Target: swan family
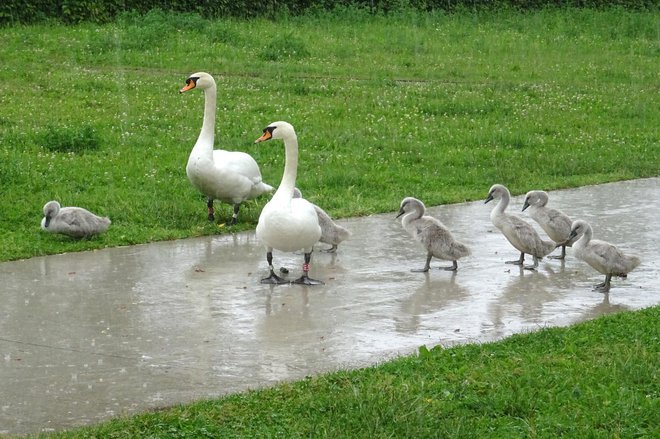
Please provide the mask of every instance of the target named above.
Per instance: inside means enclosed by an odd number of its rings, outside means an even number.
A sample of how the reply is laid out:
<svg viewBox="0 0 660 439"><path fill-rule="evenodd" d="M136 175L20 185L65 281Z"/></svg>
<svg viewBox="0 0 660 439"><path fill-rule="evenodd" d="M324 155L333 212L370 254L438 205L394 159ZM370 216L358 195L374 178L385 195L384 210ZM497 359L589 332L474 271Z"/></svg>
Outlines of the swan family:
<svg viewBox="0 0 660 439"><path fill-rule="evenodd" d="M335 252L339 244L351 236L350 231L334 222L324 210L305 199L295 186L298 172L298 140L294 127L286 121L277 121L268 125L255 143L281 139L284 147L285 164L280 184L260 213L255 234L265 249L269 275L260 281L266 284L285 284L320 285L324 282L310 278L309 273L313 247L319 242L331 245L326 252ZM554 258L562 259L566 258L566 247L573 247L575 256L606 276L604 282L595 286L596 291L609 292L612 276L624 277L641 263L639 257L625 254L612 244L592 239L592 227L584 220L573 221L561 211L547 207L549 197L546 191L536 190L527 192L522 209L540 226L551 240L543 239L532 225L519 216L507 212L511 197L509 190L501 184L493 184L484 203L497 200L489 215L492 223L519 253L519 258L505 263L519 265L528 270L536 270L541 259L561 246L561 255ZM233 205L233 213L229 223L236 224L241 203L272 192L274 188L263 181L257 161L245 152L214 149L217 88L214 78L209 73L199 72L188 76L180 94L197 88L204 92L204 113L201 131L190 153L185 172L192 186L207 198L208 220L215 221L214 199ZM447 227L438 219L427 214L423 201L413 197L405 197L401 202L397 218L402 217L401 225L417 245L426 250L426 261L423 268L410 270L414 272L429 272L432 258L450 261L452 265L442 268L456 273L459 260L472 254L469 247L456 239ZM98 216L80 207L61 207L57 201L50 201L44 206L41 227L48 232L64 234L74 238L90 237L105 232L112 222L107 218ZM292 282L276 275L273 264L273 249L285 252L303 251L302 275ZM533 257L533 265L524 265L525 254Z"/></svg>

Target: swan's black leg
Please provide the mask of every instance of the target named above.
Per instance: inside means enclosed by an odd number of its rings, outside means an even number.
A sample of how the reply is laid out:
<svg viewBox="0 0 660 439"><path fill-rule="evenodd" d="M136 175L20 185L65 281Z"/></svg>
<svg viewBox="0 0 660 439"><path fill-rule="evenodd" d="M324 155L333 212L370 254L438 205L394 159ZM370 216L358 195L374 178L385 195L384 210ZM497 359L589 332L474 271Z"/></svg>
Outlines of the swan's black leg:
<svg viewBox="0 0 660 439"><path fill-rule="evenodd" d="M303 265L303 275L299 278L291 283L297 284L308 285L323 285L324 282L317 280L312 279L308 277L309 265L311 258L311 253L304 253L304 259L305 261Z"/></svg>
<svg viewBox="0 0 660 439"><path fill-rule="evenodd" d="M532 265L528 265L523 267L525 269L535 271L537 268L538 267L540 258L533 256L533 261L534 261Z"/></svg>
<svg viewBox="0 0 660 439"><path fill-rule="evenodd" d="M272 252L268 251L267 254L267 260L269 267L270 271L270 275L268 277L261 279L261 284L273 284L277 285L289 283L288 281L280 277L275 274L273 265L272 264Z"/></svg>
<svg viewBox="0 0 660 439"><path fill-rule="evenodd" d="M523 265L524 261L524 252L521 252L520 257L518 260L508 261L504 262L507 264L519 265Z"/></svg>
<svg viewBox="0 0 660 439"><path fill-rule="evenodd" d="M444 267L440 267L440 269L442 269L446 271L457 271L458 268L457 261L454 260L452 266Z"/></svg>
<svg viewBox="0 0 660 439"><path fill-rule="evenodd" d="M208 198L207 201L208 215L208 219L209 221L213 221L215 220L214 213L214 207L213 205L214 201L212 198Z"/></svg>
<svg viewBox="0 0 660 439"><path fill-rule="evenodd" d="M411 272L428 272L430 268L430 262L432 258L432 254L428 253L426 263L423 269L411 269Z"/></svg>
<svg viewBox="0 0 660 439"><path fill-rule="evenodd" d="M233 213L232 218L229 223L229 225L235 225L237 222L238 213L240 208L240 203L237 203L233 205Z"/></svg>

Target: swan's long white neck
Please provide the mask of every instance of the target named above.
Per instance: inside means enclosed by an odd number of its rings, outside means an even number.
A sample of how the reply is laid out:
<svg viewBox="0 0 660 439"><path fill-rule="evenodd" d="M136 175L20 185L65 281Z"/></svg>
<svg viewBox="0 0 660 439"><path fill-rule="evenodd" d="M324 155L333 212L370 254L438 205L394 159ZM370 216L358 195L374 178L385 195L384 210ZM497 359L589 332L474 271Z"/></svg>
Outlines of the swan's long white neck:
<svg viewBox="0 0 660 439"><path fill-rule="evenodd" d="M298 143L296 134L283 138L285 149L285 165L282 180L273 198L286 198L290 200L292 197L295 186L297 176L298 156Z"/></svg>
<svg viewBox="0 0 660 439"><path fill-rule="evenodd" d="M217 89L214 83L211 87L204 89L205 102L203 123L199 137L192 151L198 155L206 155L211 160L213 156L213 151L215 124L216 109Z"/></svg>

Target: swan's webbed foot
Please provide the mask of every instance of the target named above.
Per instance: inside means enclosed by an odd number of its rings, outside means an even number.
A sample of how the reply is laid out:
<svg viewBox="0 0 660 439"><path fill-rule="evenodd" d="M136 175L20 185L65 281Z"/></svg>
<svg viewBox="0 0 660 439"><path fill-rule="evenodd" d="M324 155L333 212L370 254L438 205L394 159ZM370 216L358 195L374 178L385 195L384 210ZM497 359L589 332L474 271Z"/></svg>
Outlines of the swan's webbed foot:
<svg viewBox="0 0 660 439"><path fill-rule="evenodd" d="M323 249L319 250L322 252L329 253L335 253L338 247L337 245L331 245L333 246L327 249Z"/></svg>
<svg viewBox="0 0 660 439"><path fill-rule="evenodd" d="M289 283L289 281L282 278L276 275L272 269L269 276L265 278L261 279L261 283L264 284L280 285Z"/></svg>
<svg viewBox="0 0 660 439"><path fill-rule="evenodd" d="M324 285L324 282L310 278L309 278L307 274L305 273L299 278L291 282L292 284L305 285L311 286L314 285Z"/></svg>

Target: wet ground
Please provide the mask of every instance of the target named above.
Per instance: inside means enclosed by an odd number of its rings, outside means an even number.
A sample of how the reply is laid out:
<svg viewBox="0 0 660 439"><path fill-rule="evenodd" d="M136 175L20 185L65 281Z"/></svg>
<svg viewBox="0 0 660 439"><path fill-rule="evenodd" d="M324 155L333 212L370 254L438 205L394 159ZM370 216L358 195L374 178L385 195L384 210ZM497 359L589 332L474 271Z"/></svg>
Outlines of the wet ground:
<svg viewBox="0 0 660 439"><path fill-rule="evenodd" d="M435 269L426 274L408 271L423 266L426 254L409 241L394 213L339 221L353 232L353 238L340 246L337 255L314 252L310 275L327 283L317 287L260 285L259 279L268 273L264 252L253 232L36 258L0 264L2 299L0 310L0 433L22 434L65 429L143 410L292 380L323 371L363 366L415 351L419 346L490 341L515 333L578 322L612 312L637 309L660 303L660 253L656 229L660 212L660 177L550 193L550 206L591 222L596 238L610 241L643 257L642 265L625 279L615 279L607 296L590 289L604 277L574 257L570 248L565 262L543 259L536 273L503 264L519 255L492 226L488 215L494 204L479 202L430 208L474 253L460 264L457 275ZM299 276L303 256L275 253L275 265L291 268L290 278ZM513 197L511 211L521 210L522 197ZM434 260L432 268L444 264Z"/></svg>

